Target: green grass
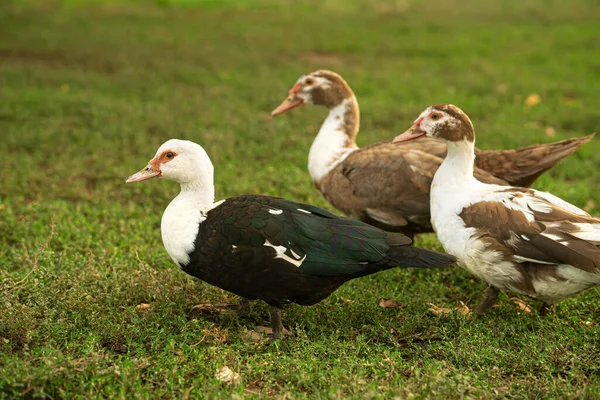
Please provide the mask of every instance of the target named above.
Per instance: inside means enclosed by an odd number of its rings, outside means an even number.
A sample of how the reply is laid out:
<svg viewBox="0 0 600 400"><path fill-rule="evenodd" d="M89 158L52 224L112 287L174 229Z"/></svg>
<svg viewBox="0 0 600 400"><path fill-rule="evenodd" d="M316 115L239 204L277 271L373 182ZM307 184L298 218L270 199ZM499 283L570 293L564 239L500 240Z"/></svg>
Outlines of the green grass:
<svg viewBox="0 0 600 400"><path fill-rule="evenodd" d="M600 328L599 291L592 290L559 305L555 317L520 312L505 294L488 318L476 320L459 315L435 316L428 303L454 310L463 301L473 308L484 291L484 284L458 268L442 271L393 270L352 282L315 307L290 306L283 321L295 333L291 339L272 343L248 340L251 327L269 322L266 305L257 303L250 318L191 314L190 309L197 303L233 301L235 296L189 278L175 267L162 247L159 229L161 213L178 189L174 183L161 181L125 186L124 179L144 166L161 143L174 136L202 143L216 166L217 198L249 193L278 195L330 208L313 188L306 170L307 151L325 112L308 106L272 120L269 115L301 73L328 67L343 74L355 90L362 108L361 145L389 138L404 130L427 105L452 101L466 111L475 123L480 148L509 148L592 133L600 127L600 54L598 50L600 7L596 1L501 1L486 6L477 1L341 1L278 2L269 0L132 3L49 1L3 2L0 11L0 397L93 398L196 398L200 397L435 398L591 398L600 396ZM534 187L552 192L598 215L600 211L600 141L596 139L541 178ZM216 371L226 365L241 375L241 383L227 386L215 378ZM381 297L397 298L402 308L382 309L376 304ZM524 105L526 96L537 92L543 101L532 108ZM440 249L433 236L421 237L418 244ZM555 129L555 137L545 136L547 126ZM142 302L150 305L146 312L135 308Z"/></svg>

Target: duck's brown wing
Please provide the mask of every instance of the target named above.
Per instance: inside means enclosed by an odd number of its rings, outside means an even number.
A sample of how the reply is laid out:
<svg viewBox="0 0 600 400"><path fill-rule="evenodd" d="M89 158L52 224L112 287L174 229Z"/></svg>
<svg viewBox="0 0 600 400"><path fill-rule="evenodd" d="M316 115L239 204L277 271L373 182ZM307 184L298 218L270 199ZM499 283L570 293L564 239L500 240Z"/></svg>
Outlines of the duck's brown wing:
<svg viewBox="0 0 600 400"><path fill-rule="evenodd" d="M447 148L446 144L438 140L430 138L426 136L422 136L418 138L410 141L409 147L414 150L418 150L431 155L444 159L447 153ZM398 144L401 145L401 143Z"/></svg>
<svg viewBox="0 0 600 400"><path fill-rule="evenodd" d="M389 152L392 156L396 155L403 158L420 171L426 175L435 174L435 172L447 154L447 147L443 142L423 136L415 140L409 142L393 144L389 141L377 143L363 149L375 152ZM474 175L477 180L488 184L511 185L508 181L497 175L480 167L476 160L474 171ZM420 162L413 161L420 155L424 159ZM497 156L503 156L504 151L499 151ZM477 149L476 152L483 152Z"/></svg>
<svg viewBox="0 0 600 400"><path fill-rule="evenodd" d="M403 226L413 223L421 225L423 231L430 231L429 200L429 193L434 174L441 163L442 159L419 150L415 150L408 146L399 146L389 143L382 143L355 151L346 158L338 167L336 177L345 191L337 194L337 203L344 203L343 207L335 206L344 210L351 209L355 215L365 214L370 218L383 224L393 226Z"/></svg>
<svg viewBox="0 0 600 400"><path fill-rule="evenodd" d="M460 215L466 226L475 229L474 234L487 243L487 249L496 251L507 259L517 263L528 263L530 267L552 264L568 264L590 273L600 273L600 219L592 217L583 211L549 194L525 188L508 188L504 191L497 193L494 200L478 202L464 208Z"/></svg>
<svg viewBox="0 0 600 400"><path fill-rule="evenodd" d="M546 144L538 144L516 149L504 150L485 150L475 149L476 158L475 163L477 179L486 183L520 186L531 186L539 176L553 167L561 160L570 155L583 145L593 139L594 134ZM447 152L446 145L439 141L425 137L410 142L412 148L444 159Z"/></svg>
<svg viewBox="0 0 600 400"><path fill-rule="evenodd" d="M318 187L329 201L338 209L349 215L389 231L398 231L409 235L424 232L431 232L429 194L433 178L443 159L424 151L429 146L414 146L410 143L402 144L393 144L389 142L382 142L357 150L351 154L330 173ZM507 183L484 171L475 169L476 178L486 183L505 184Z"/></svg>

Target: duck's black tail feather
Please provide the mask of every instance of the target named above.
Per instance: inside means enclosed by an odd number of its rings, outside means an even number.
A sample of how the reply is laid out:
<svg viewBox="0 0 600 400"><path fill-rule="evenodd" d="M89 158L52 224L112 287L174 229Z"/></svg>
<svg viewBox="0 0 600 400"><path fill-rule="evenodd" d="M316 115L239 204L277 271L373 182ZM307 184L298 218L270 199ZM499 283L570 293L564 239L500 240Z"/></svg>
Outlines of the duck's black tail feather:
<svg viewBox="0 0 600 400"><path fill-rule="evenodd" d="M407 245L405 241L397 239L397 234L390 234L388 237L388 242L391 246L387 253L388 265L400 267L425 268L439 268L448 267L455 263L456 258L450 255L427 249Z"/></svg>

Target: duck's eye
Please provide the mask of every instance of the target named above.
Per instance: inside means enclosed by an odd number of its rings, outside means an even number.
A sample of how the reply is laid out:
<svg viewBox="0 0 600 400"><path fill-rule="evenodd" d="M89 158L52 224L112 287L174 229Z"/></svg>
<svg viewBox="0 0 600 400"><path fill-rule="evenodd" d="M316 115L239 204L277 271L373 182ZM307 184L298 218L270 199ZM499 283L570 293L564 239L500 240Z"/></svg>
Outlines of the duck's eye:
<svg viewBox="0 0 600 400"><path fill-rule="evenodd" d="M310 78L306 78L304 82L305 85L309 86L313 84L314 83L314 79Z"/></svg>
<svg viewBox="0 0 600 400"><path fill-rule="evenodd" d="M439 120L442 116L441 114L435 112L430 114L430 119L435 120Z"/></svg>
<svg viewBox="0 0 600 400"><path fill-rule="evenodd" d="M167 151L166 156L168 159L172 159L174 157L174 153L172 152L168 152Z"/></svg>

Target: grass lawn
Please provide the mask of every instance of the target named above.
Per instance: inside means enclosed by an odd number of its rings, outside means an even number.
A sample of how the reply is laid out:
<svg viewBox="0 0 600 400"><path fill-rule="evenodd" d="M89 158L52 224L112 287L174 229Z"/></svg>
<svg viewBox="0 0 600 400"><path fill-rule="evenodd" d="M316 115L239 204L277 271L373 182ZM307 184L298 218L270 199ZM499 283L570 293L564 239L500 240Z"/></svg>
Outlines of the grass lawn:
<svg viewBox="0 0 600 400"><path fill-rule="evenodd" d="M173 265L160 241L161 212L179 190L173 182L155 181L125 186L125 178L142 168L162 143L173 136L203 144L216 166L217 199L251 192L276 195L331 208L312 186L306 167L308 150L326 111L307 106L271 120L269 113L302 73L325 67L343 74L355 91L363 112L359 145L384 140L404 131L427 105L448 102L459 105L474 120L480 148L510 148L588 134L600 128L600 4L594 0L554 1L534 0L489 2L428 0L221 1L134 3L19 0L0 4L0 397L80 398L196 398L200 397L355 398L597 398L600 394L600 292L593 289L559 305L556 315L545 317L523 311L505 293L488 317L475 321L455 310L463 303L475 307L486 285L459 268L440 271L393 270L349 283L315 307L290 306L283 314L284 324L295 333L291 339L270 343L251 336L253 326L268 324L268 308L257 303L248 319L189 312L198 303L235 301L235 296L190 278ZM600 215L600 141L598 137L537 181L535 185ZM226 384L215 377L223 365L240 374L240 383ZM441 249L432 234L418 238L418 245ZM378 307L381 297L397 299L400 308ZM432 304L452 311L441 316L429 310ZM526 98L537 93L542 102L528 107Z"/></svg>

